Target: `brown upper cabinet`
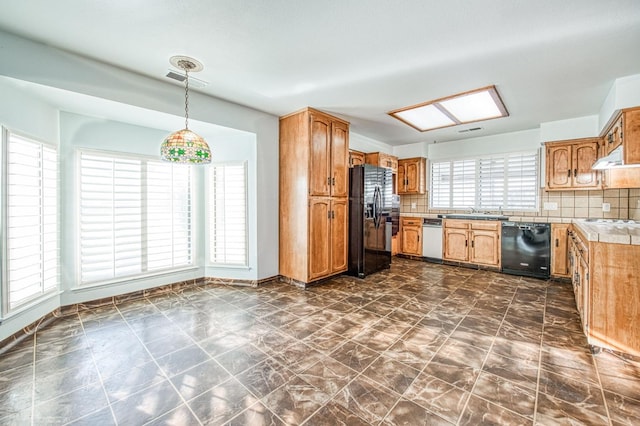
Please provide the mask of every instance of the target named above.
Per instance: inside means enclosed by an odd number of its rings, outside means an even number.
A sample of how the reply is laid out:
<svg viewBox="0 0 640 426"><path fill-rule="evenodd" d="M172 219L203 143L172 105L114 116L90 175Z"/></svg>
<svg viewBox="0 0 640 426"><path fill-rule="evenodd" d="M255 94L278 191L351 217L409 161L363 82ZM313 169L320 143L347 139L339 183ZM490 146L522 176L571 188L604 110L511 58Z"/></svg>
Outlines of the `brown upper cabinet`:
<svg viewBox="0 0 640 426"><path fill-rule="evenodd" d="M365 164L365 153L360 151L353 150L349 150L349 167Z"/></svg>
<svg viewBox="0 0 640 426"><path fill-rule="evenodd" d="M599 189L601 185L598 171L591 169L598 157L600 138L586 138L564 141L550 142L546 142L546 189L551 190L584 189Z"/></svg>
<svg viewBox="0 0 640 426"><path fill-rule="evenodd" d="M348 147L349 123L311 108L300 111L280 118L280 170L279 229L280 275L298 283L306 283L346 271L347 267L348 225Z"/></svg>
<svg viewBox="0 0 640 426"><path fill-rule="evenodd" d="M369 164L390 169L391 169L393 174L396 174L398 169L398 158L392 155L380 152L375 152L373 153L367 153L365 156L365 163Z"/></svg>
<svg viewBox="0 0 640 426"><path fill-rule="evenodd" d="M309 177L310 181L309 196L348 196L348 142L349 126L344 122L314 110L309 110L310 134L310 153L309 164L310 170Z"/></svg>
<svg viewBox="0 0 640 426"><path fill-rule="evenodd" d="M403 159L398 160L398 194L402 195L411 194L424 194L426 190L426 158L419 157Z"/></svg>
<svg viewBox="0 0 640 426"><path fill-rule="evenodd" d="M640 164L640 107L636 107L621 110L610 119L603 133L604 150L604 154L608 154L616 148L622 145L624 164Z"/></svg>

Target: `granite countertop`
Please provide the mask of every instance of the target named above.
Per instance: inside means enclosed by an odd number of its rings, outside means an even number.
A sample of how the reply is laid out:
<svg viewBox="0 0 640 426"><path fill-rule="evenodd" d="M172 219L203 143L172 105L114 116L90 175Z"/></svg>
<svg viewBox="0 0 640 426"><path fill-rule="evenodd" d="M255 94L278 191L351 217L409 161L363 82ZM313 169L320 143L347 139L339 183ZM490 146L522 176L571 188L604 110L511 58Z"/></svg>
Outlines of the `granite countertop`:
<svg viewBox="0 0 640 426"><path fill-rule="evenodd" d="M640 223L633 224L621 222L592 222L582 219L573 221L574 225L578 227L588 241L607 243L624 244L640 245Z"/></svg>
<svg viewBox="0 0 640 426"><path fill-rule="evenodd" d="M508 221L515 222L545 223L572 223L576 219L568 218L553 217L537 216L508 216ZM439 214L433 213L410 213L404 212L399 214L402 217L432 218L438 218ZM478 214L479 217L483 214Z"/></svg>
<svg viewBox="0 0 640 426"><path fill-rule="evenodd" d="M631 223L620 221L607 221L601 222L591 221L587 219L575 218L544 217L542 216L533 217L521 216L509 216L509 221L518 222L547 223L572 223L577 226L584 235L588 241L607 243L623 244L640 245L640 222L638 221ZM437 218L439 214L425 213L401 213L400 216L407 217L430 218Z"/></svg>

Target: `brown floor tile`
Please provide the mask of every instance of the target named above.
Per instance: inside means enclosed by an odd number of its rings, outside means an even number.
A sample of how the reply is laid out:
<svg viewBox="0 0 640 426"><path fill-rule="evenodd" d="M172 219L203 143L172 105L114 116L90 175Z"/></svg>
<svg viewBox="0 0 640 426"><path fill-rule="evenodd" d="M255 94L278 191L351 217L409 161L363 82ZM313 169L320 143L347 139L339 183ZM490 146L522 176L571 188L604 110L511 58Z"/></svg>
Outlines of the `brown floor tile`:
<svg viewBox="0 0 640 426"><path fill-rule="evenodd" d="M321 425L334 424L517 425L585 424L634 425L640 423L640 359L604 350L592 356L581 328L570 283L540 280L480 270L394 258L392 268L362 279L341 275L304 290L278 282L255 288L210 283L95 308L87 306L42 328L0 355L0 424L224 424Z"/></svg>
<svg viewBox="0 0 640 426"><path fill-rule="evenodd" d="M533 424L533 419L523 417L507 409L489 402L476 396L472 395L462 416L459 423L460 426L473 426L486 425L505 426L520 425L524 426Z"/></svg>
<svg viewBox="0 0 640 426"><path fill-rule="evenodd" d="M423 373L415 379L413 383L406 391L403 396L421 406L452 423L456 423L464 409L469 393L433 376Z"/></svg>
<svg viewBox="0 0 640 426"><path fill-rule="evenodd" d="M484 372L478 379L473 390L473 394L494 404L507 409L527 418L533 418L535 406L536 395L535 391L508 381L502 378L489 373Z"/></svg>

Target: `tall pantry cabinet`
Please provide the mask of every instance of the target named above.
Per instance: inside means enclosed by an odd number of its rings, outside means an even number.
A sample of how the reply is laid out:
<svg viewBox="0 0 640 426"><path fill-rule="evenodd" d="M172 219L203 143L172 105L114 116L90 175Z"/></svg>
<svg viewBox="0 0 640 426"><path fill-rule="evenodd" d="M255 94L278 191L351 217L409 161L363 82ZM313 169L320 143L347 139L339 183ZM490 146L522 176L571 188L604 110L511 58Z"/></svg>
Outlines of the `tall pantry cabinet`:
<svg viewBox="0 0 640 426"><path fill-rule="evenodd" d="M306 109L280 118L280 169L279 265L280 275L298 286L346 271L348 251L348 193L349 123L311 108Z"/></svg>

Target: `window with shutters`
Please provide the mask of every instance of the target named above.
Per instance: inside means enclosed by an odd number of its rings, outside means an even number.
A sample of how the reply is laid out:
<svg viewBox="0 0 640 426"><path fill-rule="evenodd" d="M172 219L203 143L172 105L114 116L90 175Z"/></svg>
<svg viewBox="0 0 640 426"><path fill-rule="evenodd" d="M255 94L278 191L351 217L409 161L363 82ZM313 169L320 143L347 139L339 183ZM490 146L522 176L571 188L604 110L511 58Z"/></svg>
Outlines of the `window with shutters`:
<svg viewBox="0 0 640 426"><path fill-rule="evenodd" d="M80 155L79 180L79 270L81 284L89 284L170 271L193 265L191 167L163 162L154 159L122 154L81 151Z"/></svg>
<svg viewBox="0 0 640 426"><path fill-rule="evenodd" d="M464 159L432 162L430 172L430 207L436 209L463 209L492 210L531 211L537 210L538 180L538 155L535 151L530 153L515 153L472 159Z"/></svg>
<svg viewBox="0 0 640 426"><path fill-rule="evenodd" d="M209 263L220 265L247 266L247 170L246 163L242 163L228 163L212 165L209 170L209 204L208 209L209 231Z"/></svg>
<svg viewBox="0 0 640 426"><path fill-rule="evenodd" d="M3 128L3 157L2 168L4 184L3 227L4 242L2 294L4 312L9 312L59 288L58 176L57 151L55 147L14 133Z"/></svg>

